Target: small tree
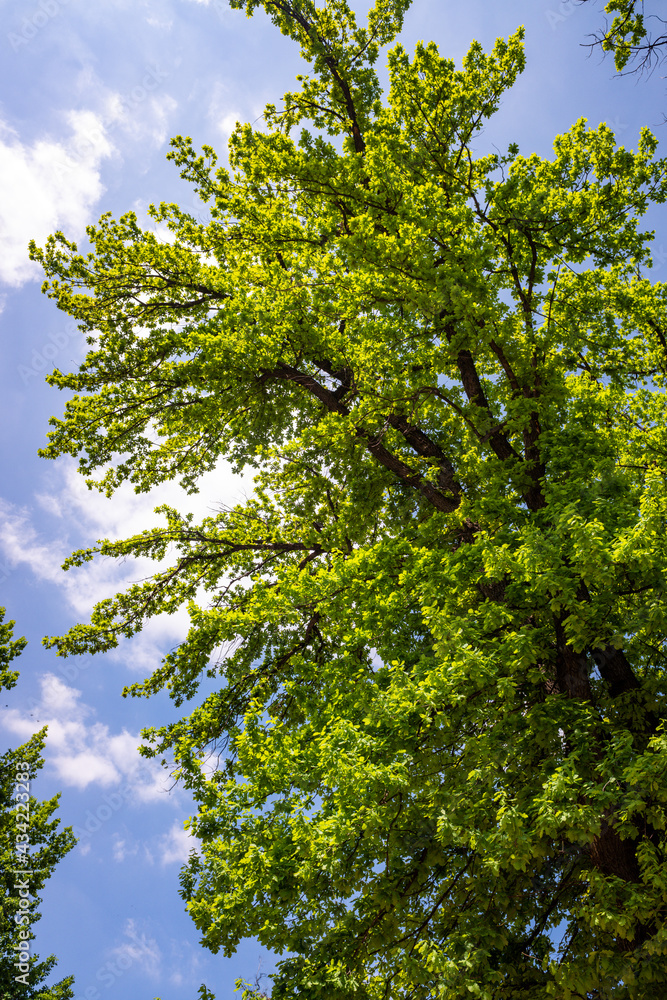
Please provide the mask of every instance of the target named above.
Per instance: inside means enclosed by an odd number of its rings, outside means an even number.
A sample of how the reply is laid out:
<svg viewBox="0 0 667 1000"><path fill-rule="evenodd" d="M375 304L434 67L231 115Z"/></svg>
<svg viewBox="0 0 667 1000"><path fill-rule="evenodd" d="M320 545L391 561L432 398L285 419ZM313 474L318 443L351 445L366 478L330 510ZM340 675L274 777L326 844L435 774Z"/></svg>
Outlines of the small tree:
<svg viewBox="0 0 667 1000"><path fill-rule="evenodd" d="M41 802L30 793L30 784L44 764L42 756L46 735L45 727L21 746L0 756L0 999L5 1000L68 1000L74 996L71 987L74 978L70 976L51 986L44 984L57 961L53 954L41 962L38 955L31 954L24 960L34 938L32 927L39 918L40 893L55 867L76 843L70 827L58 832L59 820L52 818L58 806L59 795ZM26 645L25 639L13 639L13 622L4 622L4 609L0 609L0 690L14 688L19 673L8 666Z"/></svg>
<svg viewBox="0 0 667 1000"><path fill-rule="evenodd" d="M667 293L648 279L650 235L637 224L649 204L666 200L665 161L654 161L656 139L644 129L635 152L616 147L612 131L580 121L554 142L554 158L474 152L476 136L524 65L520 31L487 54L474 42L459 71L431 44L389 51L390 90L384 102L373 66L380 48L396 36L409 0L377 0L361 29L345 0L230 0L249 14L262 7L314 68L266 117L267 132L239 124L229 143L231 172L178 137L171 156L211 209L208 224L166 203L150 212L171 230L168 242L141 227L132 213L88 229L93 251L85 257L60 233L32 253L47 271L46 291L89 333L90 352L76 373L54 372L50 383L77 393L53 428L45 456L79 455L81 472L109 494L127 480L139 491L178 476L189 490L222 458L257 469L255 496L198 524L171 507L158 508L165 522L134 537L74 553L68 569L95 556L173 558L171 567L96 606L90 622L48 642L64 655L109 649L153 615L189 607L190 634L131 695L168 690L178 705L194 696L201 677L219 677L219 688L182 721L145 733L151 754L175 760L178 774L200 804L191 824L204 849L182 871L182 895L206 946L229 955L246 935L288 955L274 978L273 997L344 998L644 998L667 985L664 877L667 755L665 732L667 440L663 393L667 372Z"/></svg>

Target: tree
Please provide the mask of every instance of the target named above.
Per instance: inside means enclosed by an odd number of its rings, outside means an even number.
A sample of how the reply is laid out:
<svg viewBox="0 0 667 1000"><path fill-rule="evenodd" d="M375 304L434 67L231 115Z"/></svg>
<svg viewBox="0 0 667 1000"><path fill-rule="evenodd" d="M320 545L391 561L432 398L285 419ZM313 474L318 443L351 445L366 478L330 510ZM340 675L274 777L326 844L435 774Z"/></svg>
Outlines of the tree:
<svg viewBox="0 0 667 1000"><path fill-rule="evenodd" d="M604 29L595 36L593 45L599 45L604 52L613 52L616 69L620 71L625 70L629 63L635 62L632 72L650 70L659 62L664 60L665 56L664 50L667 43L666 21L655 14L645 17L643 0L609 0L605 7L606 12L614 15L610 23L606 23ZM647 26L647 20L657 21L660 25L660 34L652 36ZM580 2L590 2L590 0L580 0Z"/></svg>
<svg viewBox="0 0 667 1000"><path fill-rule="evenodd" d="M479 132L525 64L520 31L487 54L474 42L459 71L432 43L418 45L412 59L398 43L389 52L390 90L384 101L373 67L380 49L395 38L410 0L376 0L363 29L344 0L230 0L251 15L260 6L300 47L313 72L265 114L266 131L239 124L229 143L230 171L217 167L214 151L177 137L170 155L211 211L207 224L167 203L150 211L171 232L165 241L130 214L90 227L88 255L59 233L31 253L46 271L45 291L88 332L90 352L77 371L50 375L51 384L77 393L54 424L44 456L78 455L81 474L108 495L127 480L140 492L177 476L189 491L222 458L257 471L254 496L199 522L160 506L161 523L137 535L73 553L68 570L97 556L169 559L152 577L97 605L89 622L46 642L64 656L110 649L151 616L188 606L190 633L130 695L169 691L177 706L195 697L201 678L218 678L218 687L179 722L146 731L147 753L169 763L199 803L190 825L203 847L182 872L182 896L207 948L229 954L246 935L283 954L272 997L345 998L645 998L667 983L664 879L667 753L665 690L667 446L663 391L667 374L667 292L648 278L651 236L638 225L649 203L666 200L666 162L655 159L656 139L643 129L636 152L616 147L612 131L580 121L554 141L554 158L473 152Z"/></svg>
<svg viewBox="0 0 667 1000"><path fill-rule="evenodd" d="M58 806L59 796L40 802L30 792L30 784L44 764L42 756L46 735L46 727L21 746L0 755L0 999L5 1000L70 1000L74 995L71 989L73 977L69 976L49 987L45 982L57 961L53 954L41 962L38 955L24 956L34 938L32 927L39 918L40 893L55 867L76 843L70 827L57 831L61 820L52 818ZM5 610L0 608L0 690L14 688L19 673L8 666L26 645L25 639L13 639L13 621L4 623Z"/></svg>

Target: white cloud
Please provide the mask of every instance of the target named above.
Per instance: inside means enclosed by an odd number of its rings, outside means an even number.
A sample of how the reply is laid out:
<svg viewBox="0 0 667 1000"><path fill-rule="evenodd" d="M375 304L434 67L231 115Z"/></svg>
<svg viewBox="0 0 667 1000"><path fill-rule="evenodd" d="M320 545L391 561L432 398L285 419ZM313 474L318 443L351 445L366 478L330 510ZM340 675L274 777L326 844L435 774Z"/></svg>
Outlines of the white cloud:
<svg viewBox="0 0 667 1000"><path fill-rule="evenodd" d="M135 857L139 852L140 844L137 842L130 844L126 839L121 837L118 833L114 833L112 847L113 853L113 857L116 862L121 863L128 857ZM152 863L152 856L149 861Z"/></svg>
<svg viewBox="0 0 667 1000"><path fill-rule="evenodd" d="M129 582L127 568L108 561L99 563L94 572L86 566L78 575L62 573L62 563L69 553L70 546L62 535L51 539L46 539L38 533L33 523L31 512L26 508L20 508L0 500L0 547L5 557L12 566L27 565L38 579L58 585L63 589L74 611L83 615L90 610L92 603L122 587L124 583ZM55 511L61 498L55 497L50 510ZM49 507L48 501L43 505Z"/></svg>
<svg viewBox="0 0 667 1000"><path fill-rule="evenodd" d="M172 19L167 19L154 16L148 16L144 19L149 26L167 31L171 31L174 23Z"/></svg>
<svg viewBox="0 0 667 1000"><path fill-rule="evenodd" d="M114 834L113 843L113 856L115 861L122 862L125 858L127 853L125 848L126 842L116 834Z"/></svg>
<svg viewBox="0 0 667 1000"><path fill-rule="evenodd" d="M171 116L178 106L177 101L170 95L165 93L157 95L148 93L142 84L138 84L128 95L112 94L109 100L109 111L110 119L121 127L135 144L142 143L147 140L156 146L161 145L168 136L168 124ZM146 80L149 74L145 74Z"/></svg>
<svg viewBox="0 0 667 1000"><path fill-rule="evenodd" d="M0 201L0 280L16 287L39 274L39 269L27 259L27 245L32 237L40 243L54 230L63 228L70 236L79 237L89 220L92 207L104 191L100 176L101 162L113 154L115 148L108 138L105 126L100 116L90 111L72 111L65 117L71 134L60 142L48 137L39 138L31 145L22 143L17 133L4 122L0 122L0 187L5 194Z"/></svg>
<svg viewBox="0 0 667 1000"><path fill-rule="evenodd" d="M234 476L226 463L222 462L213 470L201 477L199 494L187 495L175 481L162 484L149 493L136 494L130 484L124 483L110 499L95 490L88 489L73 460L61 460L59 469L48 477L46 490L35 497L41 506L81 530L114 539L127 537L161 521L161 517L153 513L155 507L166 503L182 512L192 512L196 518L202 518L214 512L221 504L230 505L244 498L252 489L252 480L248 477Z"/></svg>
<svg viewBox="0 0 667 1000"><path fill-rule="evenodd" d="M112 839L112 851L114 860L120 864L128 858L133 858L140 854L146 864L153 865L157 860L162 867L174 864L182 865L188 860L192 851L200 852L199 842L189 831L184 829L183 821L174 821L168 830L164 833L152 838L149 842L128 839L126 835L114 833Z"/></svg>
<svg viewBox="0 0 667 1000"><path fill-rule="evenodd" d="M97 752L90 751L76 754L61 754L52 759L52 763L57 769L60 779L67 784L83 788L92 783L98 783L106 787L118 783L120 779L119 773L112 762L106 760Z"/></svg>
<svg viewBox="0 0 667 1000"><path fill-rule="evenodd" d="M155 937L150 934L151 928L147 922L141 922L128 918L124 924L122 941L107 953L114 963L105 967L113 970L116 977L120 977L133 966L150 978L168 981L170 985L177 987L186 984L194 992L196 983L201 982L202 968L201 950L188 940L173 938L163 941L164 955Z"/></svg>
<svg viewBox="0 0 667 1000"><path fill-rule="evenodd" d="M192 837L191 833L183 828L182 824L175 822L167 833L161 836L158 846L160 864L164 866L175 863L184 864L188 859L192 850L198 850L198 841Z"/></svg>
<svg viewBox="0 0 667 1000"><path fill-rule="evenodd" d="M53 674L47 673L41 677L41 698L27 710L13 709L5 710L0 718L4 729L24 740L44 726L48 726L47 751L46 760L63 784L83 789L90 785L97 785L109 790L122 784L128 798L141 802L167 800L167 791L174 783L158 764L141 757L137 749L141 741L140 736L124 729L119 733L112 733L107 725L94 720L94 710L81 701L81 691L67 685Z"/></svg>

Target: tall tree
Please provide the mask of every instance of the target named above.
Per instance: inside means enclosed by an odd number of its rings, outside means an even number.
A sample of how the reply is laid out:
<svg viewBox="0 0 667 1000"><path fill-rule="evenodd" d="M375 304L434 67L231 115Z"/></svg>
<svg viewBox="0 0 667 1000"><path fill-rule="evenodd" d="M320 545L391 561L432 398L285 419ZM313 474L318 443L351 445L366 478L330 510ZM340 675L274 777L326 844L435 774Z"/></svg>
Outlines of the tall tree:
<svg viewBox="0 0 667 1000"><path fill-rule="evenodd" d="M52 986L45 983L57 961L53 954L41 962L37 954L32 953L34 935L32 927L39 918L40 893L57 864L76 843L70 827L59 831L60 820L52 817L57 809L59 796L39 802L31 793L30 787L44 763L42 755L46 736L46 727L21 746L0 755L0 1000L70 1000L74 995L71 988L73 977L69 976ZM4 622L5 610L0 608L0 690L11 690L17 683L18 671L10 669L10 664L26 645L25 638L13 639L13 621Z"/></svg>
<svg viewBox="0 0 667 1000"><path fill-rule="evenodd" d="M254 496L199 523L170 507L157 508L163 522L131 538L74 553L67 569L96 556L172 558L171 567L96 606L91 621L47 642L63 656L109 649L151 616L188 606L189 635L131 695L168 690L178 705L194 697L202 677L219 678L219 687L180 722L146 732L149 753L170 761L200 805L190 824L204 847L182 872L182 895L207 947L230 955L245 935L287 955L274 979L273 997L344 998L644 998L667 983L664 876L667 754L665 687L667 442L663 392L667 375L667 289L647 278L651 237L638 224L649 203L667 197L666 162L655 160L656 139L644 129L635 152L617 147L611 130L579 122L555 140L553 158L473 151L477 136L525 64L520 31L487 54L474 42L460 70L431 43L389 51L390 89L384 99L373 67L380 49L395 38L410 0L376 0L362 29L345 0L230 0L249 14L262 7L313 67L279 107L266 108L266 131L239 125L229 143L230 171L217 167L214 151L178 137L170 154L211 210L206 225L171 204L150 210L171 232L165 242L129 214L89 228L92 251L85 256L59 233L31 252L48 275L44 290L89 333L90 353L76 372L52 374L51 384L77 393L54 424L45 456L78 455L81 472L109 495L125 480L141 491L178 476L189 490L222 458L257 470Z"/></svg>

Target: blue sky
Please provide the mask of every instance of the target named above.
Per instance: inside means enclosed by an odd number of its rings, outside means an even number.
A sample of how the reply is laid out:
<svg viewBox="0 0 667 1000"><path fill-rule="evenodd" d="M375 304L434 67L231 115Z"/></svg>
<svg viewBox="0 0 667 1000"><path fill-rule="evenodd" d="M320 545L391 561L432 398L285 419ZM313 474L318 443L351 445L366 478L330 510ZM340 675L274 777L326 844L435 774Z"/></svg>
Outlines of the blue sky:
<svg viewBox="0 0 667 1000"><path fill-rule="evenodd" d="M252 940L229 960L203 951L178 894L178 871L192 845L182 827L191 805L165 772L142 761L137 752L140 728L175 717L168 699L122 700L121 687L144 677L184 632L183 616L161 620L110 655L63 661L39 644L45 634L59 634L88 615L95 600L146 574L138 565L100 563L66 574L59 568L67 553L100 537L124 536L153 522L152 508L165 501L203 513L219 502L231 503L253 487L221 466L205 478L200 495L188 498L174 484L142 497L124 489L111 501L87 491L71 462L47 463L37 457L50 415L61 411L62 399L43 382L48 368L72 366L84 356L81 335L40 293L40 272L28 261L26 244L59 228L76 240L104 210L118 214L132 207L141 217L150 201L176 201L199 212L192 193L165 159L170 136L183 133L214 146L224 160L227 138L236 121L257 121L266 102L279 99L300 69L295 48L261 14L249 21L221 0L0 0L0 399L3 478L0 487L0 601L31 643L20 661L20 685L1 702L0 742L13 747L42 725L49 723L45 770L35 791L42 796L62 791L61 815L82 837L46 888L36 950L59 955L59 975L76 974L76 996L93 1000L193 1000L202 981L223 1000L234 996L234 979L272 970L272 959ZM667 110L667 86L659 71L647 79L615 77L612 63L581 46L601 20L601 4L558 3L553 0L414 0L402 38L409 49L419 39L437 41L442 53L459 61L474 37L490 48L495 38L526 24L527 70L479 141L486 149L518 141L522 152L549 155L553 138L580 117L609 123L624 146L635 146L640 125L658 126ZM667 231L662 210L649 218L657 233L653 279L666 280ZM664 154L666 127L655 128Z"/></svg>

